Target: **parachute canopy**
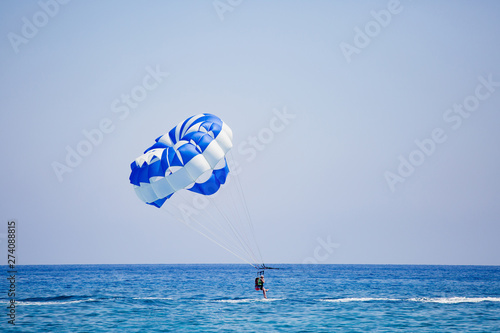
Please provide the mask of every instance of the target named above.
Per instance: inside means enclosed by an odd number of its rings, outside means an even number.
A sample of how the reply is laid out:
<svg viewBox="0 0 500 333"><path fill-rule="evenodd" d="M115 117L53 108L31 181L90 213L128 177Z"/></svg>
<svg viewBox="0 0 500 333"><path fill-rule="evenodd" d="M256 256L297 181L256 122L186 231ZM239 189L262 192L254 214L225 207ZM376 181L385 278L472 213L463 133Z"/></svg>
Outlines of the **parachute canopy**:
<svg viewBox="0 0 500 333"><path fill-rule="evenodd" d="M221 119L211 114L200 114L191 117L180 123L166 134L156 139L156 143L149 148L131 164L130 182L133 186L138 197L146 203L160 208L164 203L168 199L177 191L183 189L206 195L214 194L218 191L221 185L225 183L229 170L227 166L226 155L232 147L232 131Z"/></svg>

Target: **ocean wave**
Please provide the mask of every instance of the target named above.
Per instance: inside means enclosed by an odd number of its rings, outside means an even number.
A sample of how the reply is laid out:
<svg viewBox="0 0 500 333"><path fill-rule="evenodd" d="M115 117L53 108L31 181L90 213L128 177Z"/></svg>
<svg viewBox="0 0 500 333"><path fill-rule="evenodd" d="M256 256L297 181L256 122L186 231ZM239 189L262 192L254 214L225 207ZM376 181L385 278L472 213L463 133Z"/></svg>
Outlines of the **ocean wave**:
<svg viewBox="0 0 500 333"><path fill-rule="evenodd" d="M362 302L410 302L425 303L448 304L473 303L490 302L500 302L500 297L425 297L403 298L373 297L349 297L347 298L327 298L315 299L320 302L339 303ZM16 300L16 305L25 306L63 305L90 302L96 302L103 299L97 299L90 296L59 296L55 297L49 297L29 298ZM283 298L235 298L237 299L202 300L206 302L226 303L233 304L263 302L270 302L283 300ZM174 299L171 297L133 297L132 300L157 301L169 301ZM0 305L8 304L8 301L0 301Z"/></svg>
<svg viewBox="0 0 500 333"><path fill-rule="evenodd" d="M319 299L319 301L326 302L342 303L347 302L360 302L379 301L400 301L400 299L384 298L373 298L367 297L369 298L349 298L329 299Z"/></svg>
<svg viewBox="0 0 500 333"><path fill-rule="evenodd" d="M218 300L214 300L214 302L223 303L241 303L260 302L268 302L281 300L283 299L277 298L270 298L264 299L266 298L252 299L230 299Z"/></svg>
<svg viewBox="0 0 500 333"><path fill-rule="evenodd" d="M257 301L254 299L228 299L226 300L216 300L213 302L224 303L245 303Z"/></svg>
<svg viewBox="0 0 500 333"><path fill-rule="evenodd" d="M17 301L16 304L21 305L28 305L26 306L33 305L37 306L52 305L59 305L72 304L88 302L93 302L97 300L95 299L90 298L88 299L77 300L65 301Z"/></svg>
<svg viewBox="0 0 500 333"><path fill-rule="evenodd" d="M33 305L37 306L50 305L58 305L73 304L87 302L93 302L97 300L89 296L76 296L60 295L62 296L44 297L35 297L16 300L16 305L29 305L27 306Z"/></svg>
<svg viewBox="0 0 500 333"><path fill-rule="evenodd" d="M500 302L500 297L448 297L432 298L424 297L404 299L392 298L376 298L367 297L363 298L349 298L327 299L319 299L319 301L324 302L340 303L353 302L360 302L383 301L408 301L426 303L455 304L462 303L467 303L492 302Z"/></svg>
<svg viewBox="0 0 500 333"><path fill-rule="evenodd" d="M169 297L135 297L132 299L137 300L173 300L173 298Z"/></svg>
<svg viewBox="0 0 500 333"><path fill-rule="evenodd" d="M492 302L500 302L500 297L451 297L431 298L427 298L415 298L407 299L410 301L428 303L452 304L463 303L467 303Z"/></svg>

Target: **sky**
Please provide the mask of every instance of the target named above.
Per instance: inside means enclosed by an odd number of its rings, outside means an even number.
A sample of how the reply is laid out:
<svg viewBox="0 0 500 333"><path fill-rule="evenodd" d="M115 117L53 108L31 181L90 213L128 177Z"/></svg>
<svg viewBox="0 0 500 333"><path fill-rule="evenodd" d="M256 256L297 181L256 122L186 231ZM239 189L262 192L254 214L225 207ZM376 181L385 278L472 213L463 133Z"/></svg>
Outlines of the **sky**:
<svg viewBox="0 0 500 333"><path fill-rule="evenodd" d="M232 157L239 167L238 177L255 230L258 246L265 263L500 265L500 231L500 151L500 48L498 44L500 4L496 1L246 1L242 0L164 1L42 1L0 1L0 125L2 189L0 193L0 240L6 252L8 222L13 218L17 224L16 253L19 264L145 264L168 263L242 263L237 258L167 214L138 200L129 181L130 165L155 139L192 115L206 112L219 116L233 131Z"/></svg>

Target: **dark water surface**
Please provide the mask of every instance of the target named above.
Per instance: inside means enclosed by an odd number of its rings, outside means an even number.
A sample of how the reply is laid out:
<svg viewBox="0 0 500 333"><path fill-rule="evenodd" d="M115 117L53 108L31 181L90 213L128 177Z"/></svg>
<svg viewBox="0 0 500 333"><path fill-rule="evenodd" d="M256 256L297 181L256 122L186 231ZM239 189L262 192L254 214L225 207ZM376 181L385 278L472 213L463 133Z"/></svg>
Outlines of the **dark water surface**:
<svg viewBox="0 0 500 333"><path fill-rule="evenodd" d="M266 271L266 284L269 299L263 300L262 293L254 290L255 269L247 265L62 265L58 266L18 266L16 280L16 326L8 324L8 280L3 278L0 301L4 310L0 324L0 332L191 332L230 331L247 332L263 331L270 332L392 332L396 331L419 332L500 332L500 266L413 266L377 265L276 265L283 269ZM6 266L2 266L2 276L8 277Z"/></svg>

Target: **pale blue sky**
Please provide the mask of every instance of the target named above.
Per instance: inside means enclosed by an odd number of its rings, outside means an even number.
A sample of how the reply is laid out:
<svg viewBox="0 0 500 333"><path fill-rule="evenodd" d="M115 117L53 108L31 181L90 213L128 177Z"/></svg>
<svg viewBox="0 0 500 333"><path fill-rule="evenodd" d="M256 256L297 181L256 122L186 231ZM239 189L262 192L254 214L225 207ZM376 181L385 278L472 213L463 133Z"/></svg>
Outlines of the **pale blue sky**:
<svg viewBox="0 0 500 333"><path fill-rule="evenodd" d="M157 138L188 117L205 111L217 115L230 125L234 133L235 157L242 165L241 179L265 262L301 263L319 253L318 263L442 264L500 264L500 176L500 151L500 86L483 84L479 77L500 83L499 59L500 3L493 1L401 1L397 7L390 1L218 1L232 8L219 16L212 1L73 1L54 7L55 0L41 0L51 12L48 16L36 1L0 2L0 76L2 183L0 214L4 236L9 218L18 219L18 254L22 264L240 262L236 258L178 222L139 201L128 181L130 163ZM72 172L63 174L60 183L51 163L65 163L67 145L74 150L85 137L82 131L97 128L103 119L109 119L112 128ZM405 180L390 187L385 177L386 171L397 175L400 155L406 158L418 148L414 141L430 138L435 128L441 128L446 137ZM295 116L253 159L237 150L250 145L249 137L258 135L273 122L275 108ZM137 92L149 70L170 74L157 77L156 85L126 116L112 107L123 106L122 95ZM443 117L451 107L465 103L479 102L457 130ZM369 44L346 59L340 46L347 43L355 47L356 31L372 27ZM385 27L376 22L371 11L387 13L388 8L398 8ZM339 244L331 254L323 250L318 238ZM35 32L25 25L38 24ZM482 100L474 97L478 89Z"/></svg>

